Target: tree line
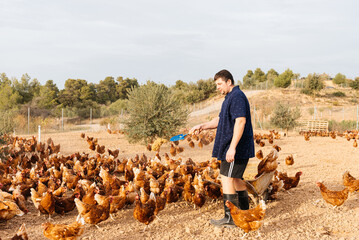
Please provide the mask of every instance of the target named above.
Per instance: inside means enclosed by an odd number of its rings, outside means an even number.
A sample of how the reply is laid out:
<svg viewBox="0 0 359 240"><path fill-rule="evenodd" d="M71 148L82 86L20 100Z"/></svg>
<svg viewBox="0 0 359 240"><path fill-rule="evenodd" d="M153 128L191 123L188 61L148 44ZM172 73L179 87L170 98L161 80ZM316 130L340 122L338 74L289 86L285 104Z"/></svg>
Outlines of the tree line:
<svg viewBox="0 0 359 240"><path fill-rule="evenodd" d="M340 73L336 74L334 78L332 78L327 74L322 74L312 73L305 77L300 78L300 73L294 73L290 68L286 69L283 73L279 74L277 71L272 68L266 73L261 70L261 68L256 68L254 72L249 69L243 79L242 83L238 83L244 88L248 88L253 87L260 85L264 83L269 87L275 86L281 88L287 88L292 84L293 80L297 80L301 79L304 83L303 86L304 90L302 92L307 94L311 94L324 88L324 81L328 80L332 80L334 84L340 85L344 85L349 86L354 89L359 89L359 77L356 77L353 81L352 79L348 79L345 75Z"/></svg>
<svg viewBox="0 0 359 240"><path fill-rule="evenodd" d="M66 116L75 117L88 117L89 113L89 108L93 108L93 117L99 117L116 114L122 109L126 110L127 106L128 94L132 89L140 87L137 79L120 77L115 78L111 76L99 81L99 83L90 83L83 79L67 79L64 86L64 89L60 90L52 80L48 80L43 86L36 78L32 78L27 74L23 74L20 79L7 77L6 73L0 73L0 112L16 111L25 113L28 107L31 107L32 115L39 116L60 116L61 109L65 109ZM182 99L184 103L191 104L204 100L214 94L216 89L213 79L201 80L194 83L187 83L180 80L176 81L175 85L169 87L159 83L177 97ZM158 84L153 82L151 84Z"/></svg>

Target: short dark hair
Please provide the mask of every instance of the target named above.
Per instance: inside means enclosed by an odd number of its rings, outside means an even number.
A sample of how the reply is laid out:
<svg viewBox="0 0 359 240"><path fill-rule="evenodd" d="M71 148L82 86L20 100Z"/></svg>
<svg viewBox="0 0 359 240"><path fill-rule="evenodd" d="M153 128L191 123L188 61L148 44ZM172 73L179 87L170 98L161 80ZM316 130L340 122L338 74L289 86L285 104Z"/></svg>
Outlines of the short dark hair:
<svg viewBox="0 0 359 240"><path fill-rule="evenodd" d="M232 80L231 81L234 86L234 80L232 75L229 71L224 69L225 70L222 70L215 74L214 79L215 82L218 78L222 78L226 83L228 80Z"/></svg>

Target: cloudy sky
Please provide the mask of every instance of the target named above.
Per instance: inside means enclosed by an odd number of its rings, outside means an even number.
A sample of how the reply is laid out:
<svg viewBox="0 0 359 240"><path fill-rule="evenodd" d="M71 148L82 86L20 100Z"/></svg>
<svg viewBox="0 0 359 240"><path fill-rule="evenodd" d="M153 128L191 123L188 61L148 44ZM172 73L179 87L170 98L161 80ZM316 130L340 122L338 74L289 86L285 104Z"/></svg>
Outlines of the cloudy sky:
<svg viewBox="0 0 359 240"><path fill-rule="evenodd" d="M247 71L259 67L266 72L270 67L282 73L287 67L304 77L309 73L328 73L333 76L340 71L349 78L359 77L359 1L351 0L336 1L332 0L235 0L231 1L195 0L190 1L148 0L117 1L113 0L96 1L92 0L64 0L60 1L38 0L0 0L0 73L5 72L8 77L20 78L23 73L28 73L32 78L36 78L43 84L51 78L61 90L67 78L83 79L96 83L108 76L137 78L141 84L149 80L172 85L179 79L189 82L210 78L218 71L225 68L232 72L236 80L241 80Z"/></svg>

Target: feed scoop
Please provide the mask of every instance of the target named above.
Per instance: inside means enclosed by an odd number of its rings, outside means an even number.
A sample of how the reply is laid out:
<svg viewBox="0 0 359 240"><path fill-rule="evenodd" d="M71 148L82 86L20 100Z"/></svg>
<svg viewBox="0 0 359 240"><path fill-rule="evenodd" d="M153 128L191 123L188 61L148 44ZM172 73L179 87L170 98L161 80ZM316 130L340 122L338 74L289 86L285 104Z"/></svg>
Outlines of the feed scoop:
<svg viewBox="0 0 359 240"><path fill-rule="evenodd" d="M171 141L175 141L184 140L185 138L188 134L181 134L174 136L169 140Z"/></svg>

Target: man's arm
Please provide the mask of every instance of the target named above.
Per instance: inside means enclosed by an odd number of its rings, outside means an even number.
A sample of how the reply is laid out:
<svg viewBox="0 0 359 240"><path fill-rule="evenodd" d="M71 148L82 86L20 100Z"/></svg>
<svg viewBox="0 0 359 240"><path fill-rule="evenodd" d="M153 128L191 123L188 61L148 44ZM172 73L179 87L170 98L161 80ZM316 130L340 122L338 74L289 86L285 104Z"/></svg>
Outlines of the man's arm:
<svg viewBox="0 0 359 240"><path fill-rule="evenodd" d="M189 132L191 134L195 132L196 131L201 132L202 130L211 129L217 128L219 121L219 117L217 117L208 122L194 126Z"/></svg>
<svg viewBox="0 0 359 240"><path fill-rule="evenodd" d="M226 154L226 160L227 162L231 162L234 161L234 157L236 152L236 147L241 138L242 137L246 121L246 118L244 117L238 117L240 118L236 118L234 127L232 140L229 148Z"/></svg>

